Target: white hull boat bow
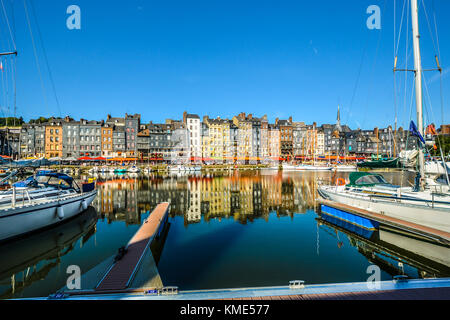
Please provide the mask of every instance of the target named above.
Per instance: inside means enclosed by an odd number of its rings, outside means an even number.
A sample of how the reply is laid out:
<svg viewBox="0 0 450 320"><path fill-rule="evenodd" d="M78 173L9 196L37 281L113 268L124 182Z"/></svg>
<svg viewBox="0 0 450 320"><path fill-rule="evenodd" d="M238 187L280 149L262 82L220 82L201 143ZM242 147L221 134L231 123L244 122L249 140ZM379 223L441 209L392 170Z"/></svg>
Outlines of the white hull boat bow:
<svg viewBox="0 0 450 320"><path fill-rule="evenodd" d="M42 175L36 176L40 181L38 186L20 187L14 187L7 191L0 193L0 241L6 241L37 231L41 229L50 227L72 218L86 210L96 197L98 191L94 189L95 183L84 185L83 190L72 186L73 179L65 175L56 173ZM66 182L70 182L70 185L62 185L56 182L61 178ZM41 183L44 178L49 178L47 183ZM30 178L25 181L32 181Z"/></svg>
<svg viewBox="0 0 450 320"><path fill-rule="evenodd" d="M388 184L380 175L368 173L358 173L363 180L366 177L376 177L376 179L383 179L373 185L353 183L347 185L331 186L319 186L319 194L323 197L333 201L387 216L449 233L450 233L450 195L445 189L442 193L440 189L437 185L435 190L415 191L410 187L401 187ZM443 186L444 189L448 187Z"/></svg>

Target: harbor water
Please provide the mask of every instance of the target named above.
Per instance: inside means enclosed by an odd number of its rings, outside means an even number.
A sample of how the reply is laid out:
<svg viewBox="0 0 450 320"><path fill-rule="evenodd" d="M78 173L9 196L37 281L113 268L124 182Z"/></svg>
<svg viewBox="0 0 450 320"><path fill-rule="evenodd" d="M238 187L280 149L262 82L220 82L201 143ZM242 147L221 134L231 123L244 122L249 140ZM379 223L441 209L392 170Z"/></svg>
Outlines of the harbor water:
<svg viewBox="0 0 450 320"><path fill-rule="evenodd" d="M292 280L303 280L308 284L366 281L372 272L369 266L374 265L380 267L380 280L390 280L394 275L405 274L412 278L450 277L450 247L387 228L376 231L358 230L339 221L321 218L316 212L317 187L319 183L330 183L333 172L281 172L269 170L255 170L191 175L178 175L108 174L96 176L99 193L92 206L81 215L59 226L11 242L0 244L0 299L46 297L64 287L69 276L68 266L77 266L83 275L113 255L129 241L152 210L161 202L170 202L169 223L161 242L152 250L163 285L176 286L183 290L287 285ZM383 173L388 182L409 185L414 178L406 173ZM347 177L349 173L341 173L338 177Z"/></svg>

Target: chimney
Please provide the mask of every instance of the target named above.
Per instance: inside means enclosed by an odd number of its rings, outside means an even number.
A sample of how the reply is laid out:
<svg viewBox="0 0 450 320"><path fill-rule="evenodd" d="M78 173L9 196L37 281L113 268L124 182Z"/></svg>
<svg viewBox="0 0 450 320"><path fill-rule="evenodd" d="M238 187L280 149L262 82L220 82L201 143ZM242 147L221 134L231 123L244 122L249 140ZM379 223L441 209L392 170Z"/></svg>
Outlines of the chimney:
<svg viewBox="0 0 450 320"><path fill-rule="evenodd" d="M289 121L292 125L293 120L292 116L289 117Z"/></svg>
<svg viewBox="0 0 450 320"><path fill-rule="evenodd" d="M184 111L183 114L183 122L186 123L187 119L187 111Z"/></svg>
<svg viewBox="0 0 450 320"><path fill-rule="evenodd" d="M252 120L252 114L248 114L248 119L251 120Z"/></svg>
<svg viewBox="0 0 450 320"><path fill-rule="evenodd" d="M276 118L275 121L275 125L278 125L279 118Z"/></svg>

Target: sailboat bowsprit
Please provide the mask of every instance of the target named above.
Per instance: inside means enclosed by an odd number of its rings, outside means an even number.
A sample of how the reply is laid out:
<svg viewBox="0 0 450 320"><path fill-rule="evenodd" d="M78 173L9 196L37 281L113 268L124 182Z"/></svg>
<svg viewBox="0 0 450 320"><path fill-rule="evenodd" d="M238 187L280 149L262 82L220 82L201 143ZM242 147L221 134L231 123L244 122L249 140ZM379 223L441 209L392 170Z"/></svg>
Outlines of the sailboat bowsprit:
<svg viewBox="0 0 450 320"><path fill-rule="evenodd" d="M60 173L42 171L34 176L30 177L24 181L14 184L10 189L0 192L0 241L5 241L45 228L52 226L67 220L85 211L97 195L97 191L95 188L95 182L84 184L80 188L74 180L70 176Z"/></svg>

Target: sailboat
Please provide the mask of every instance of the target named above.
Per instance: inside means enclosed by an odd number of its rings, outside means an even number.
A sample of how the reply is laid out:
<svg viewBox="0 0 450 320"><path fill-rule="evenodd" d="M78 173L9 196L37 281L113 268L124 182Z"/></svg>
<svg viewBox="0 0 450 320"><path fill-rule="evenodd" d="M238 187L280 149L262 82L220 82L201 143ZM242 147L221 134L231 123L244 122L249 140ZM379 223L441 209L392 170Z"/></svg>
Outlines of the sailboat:
<svg viewBox="0 0 450 320"><path fill-rule="evenodd" d="M425 175L425 162L423 149L419 147L418 156L419 169L413 187L402 187L389 184L380 174L361 172L350 173L350 183L346 185L331 185L319 187L318 191L323 198L348 205L420 225L444 232L450 233L450 195L448 178L439 180ZM418 127L415 133L419 136L423 134L422 99L422 71L420 50L417 0L411 0L411 8L413 35L415 83L415 91Z"/></svg>
<svg viewBox="0 0 450 320"><path fill-rule="evenodd" d="M297 164L283 163L282 166L283 171L329 171L333 170L333 167L326 165L317 164L316 159L317 155L316 152L313 147L316 143L317 137L312 138L315 141L311 141L309 145L310 145L312 150L313 156L313 164L304 164L306 163Z"/></svg>
<svg viewBox="0 0 450 320"><path fill-rule="evenodd" d="M41 171L23 181L14 184L11 189L0 192L0 242L9 240L55 225L72 218L86 210L96 197L97 193L95 186L95 182L87 183L78 186L74 179L62 173L47 171Z"/></svg>
<svg viewBox="0 0 450 320"><path fill-rule="evenodd" d="M0 192L0 242L12 240L37 231L43 229L55 226L72 218L87 210L97 195L95 181L78 185L73 178L63 173L59 173L52 170L38 170L35 174L22 181L16 183ZM7 165L13 169L9 175L0 181L0 185L27 168L38 168L51 163L51 160L13 161ZM0 53L0 57L17 55L17 51Z"/></svg>

